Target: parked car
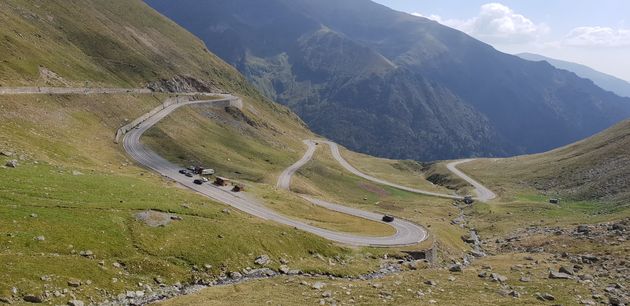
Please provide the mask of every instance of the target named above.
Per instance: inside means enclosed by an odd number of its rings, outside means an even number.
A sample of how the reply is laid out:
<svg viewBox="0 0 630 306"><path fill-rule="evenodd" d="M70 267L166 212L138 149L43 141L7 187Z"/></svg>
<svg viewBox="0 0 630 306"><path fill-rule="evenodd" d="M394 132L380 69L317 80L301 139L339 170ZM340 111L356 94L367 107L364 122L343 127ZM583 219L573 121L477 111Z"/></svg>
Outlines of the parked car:
<svg viewBox="0 0 630 306"><path fill-rule="evenodd" d="M180 170L179 171L180 174L184 174L188 173L188 170L184 169Z"/></svg>
<svg viewBox="0 0 630 306"><path fill-rule="evenodd" d="M394 217L389 215L384 215L382 219L382 221L386 222L390 223L388 222L392 222L394 221Z"/></svg>
<svg viewBox="0 0 630 306"><path fill-rule="evenodd" d="M200 179L195 179L193 182L194 184L201 185L205 182L204 181Z"/></svg>
<svg viewBox="0 0 630 306"><path fill-rule="evenodd" d="M207 177L203 177L200 179L204 182L209 182L209 179L205 178Z"/></svg>
<svg viewBox="0 0 630 306"><path fill-rule="evenodd" d="M189 177L193 177L194 176L193 173L189 172L187 172L186 171L185 176Z"/></svg>

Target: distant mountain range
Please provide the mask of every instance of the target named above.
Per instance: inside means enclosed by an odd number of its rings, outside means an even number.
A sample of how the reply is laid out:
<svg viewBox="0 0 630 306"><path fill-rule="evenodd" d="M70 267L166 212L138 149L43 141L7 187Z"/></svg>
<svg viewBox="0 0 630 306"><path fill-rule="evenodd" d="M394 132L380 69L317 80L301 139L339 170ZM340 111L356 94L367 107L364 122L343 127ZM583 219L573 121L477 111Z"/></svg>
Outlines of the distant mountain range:
<svg viewBox="0 0 630 306"><path fill-rule="evenodd" d="M601 89L592 82L543 62L533 62L503 53L461 32L441 25L436 22L396 11L367 0L179 0L147 0L146 2L204 40L210 50L238 69L267 96L291 107L313 130L354 150L385 157L427 160L477 156L502 156L545 151L592 135L630 116L630 100Z"/></svg>
<svg viewBox="0 0 630 306"><path fill-rule="evenodd" d="M567 70L574 73L578 76L592 80L595 84L603 89L610 91L620 96L626 97L630 97L630 83L622 79L606 74L584 65L575 63L546 57L541 55L529 53L522 53L516 55L524 59L532 61L545 61L557 68Z"/></svg>

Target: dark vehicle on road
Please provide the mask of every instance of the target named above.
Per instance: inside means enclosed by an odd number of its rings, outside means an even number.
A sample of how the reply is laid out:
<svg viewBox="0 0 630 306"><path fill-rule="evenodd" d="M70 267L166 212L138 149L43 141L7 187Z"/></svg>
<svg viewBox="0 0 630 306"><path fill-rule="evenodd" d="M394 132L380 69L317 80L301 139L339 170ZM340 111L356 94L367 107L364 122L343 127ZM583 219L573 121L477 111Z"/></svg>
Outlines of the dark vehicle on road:
<svg viewBox="0 0 630 306"><path fill-rule="evenodd" d="M385 215L382 217L382 221L386 222L390 223L388 222L392 222L394 221L394 217L389 215Z"/></svg>
<svg viewBox="0 0 630 306"><path fill-rule="evenodd" d="M474 203L474 201L472 197L473 196L468 196L464 197L464 203L469 205Z"/></svg>
<svg viewBox="0 0 630 306"><path fill-rule="evenodd" d="M193 177L193 173L189 172L187 172L186 171L185 176L189 177Z"/></svg>
<svg viewBox="0 0 630 306"><path fill-rule="evenodd" d="M180 170L179 171L180 174L184 174L188 173L188 170L184 169Z"/></svg>
<svg viewBox="0 0 630 306"><path fill-rule="evenodd" d="M194 184L201 185L205 182L204 181L200 179L195 179L193 182Z"/></svg>

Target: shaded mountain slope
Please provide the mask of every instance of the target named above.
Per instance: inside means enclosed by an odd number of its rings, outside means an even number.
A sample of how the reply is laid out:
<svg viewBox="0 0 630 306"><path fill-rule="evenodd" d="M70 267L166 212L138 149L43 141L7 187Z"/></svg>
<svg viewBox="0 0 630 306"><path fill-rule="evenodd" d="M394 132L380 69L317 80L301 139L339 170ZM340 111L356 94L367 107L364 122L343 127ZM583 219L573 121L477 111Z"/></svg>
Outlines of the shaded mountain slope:
<svg viewBox="0 0 630 306"><path fill-rule="evenodd" d="M540 152L573 142L598 132L630 116L630 99L620 98L568 72L556 69L547 63L535 63L502 53L462 33L429 20L394 11L367 0L334 1L288 0L182 1L149 0L148 3L203 39L214 52L243 72L263 93L291 107L316 131L351 148L376 155L398 158L437 159L471 156L496 156Z"/></svg>

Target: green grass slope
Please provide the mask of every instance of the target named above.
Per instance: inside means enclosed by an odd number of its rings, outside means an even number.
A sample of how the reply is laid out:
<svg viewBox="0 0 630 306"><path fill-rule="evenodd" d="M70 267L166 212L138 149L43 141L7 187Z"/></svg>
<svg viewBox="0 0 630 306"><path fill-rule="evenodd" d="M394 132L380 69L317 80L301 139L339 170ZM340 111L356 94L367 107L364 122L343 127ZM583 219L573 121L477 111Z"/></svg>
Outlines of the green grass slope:
<svg viewBox="0 0 630 306"><path fill-rule="evenodd" d="M143 87L148 83L162 79L170 79L177 75L197 79L209 87L214 86L229 90L246 88L241 78L232 68L207 51L205 45L191 34L151 9L140 0L120 1L84 1L80 0L58 1L29 1L9 0L0 2L0 86L106 86Z"/></svg>
<svg viewBox="0 0 630 306"><path fill-rule="evenodd" d="M545 153L505 159L486 159L463 165L461 168L489 185L508 190L529 189L552 196L559 196L574 200L598 200L623 204L627 204L630 199L630 151L630 121L625 121L597 135L579 142Z"/></svg>
<svg viewBox="0 0 630 306"><path fill-rule="evenodd" d="M135 164L113 140L116 129L160 104L170 94L129 95L40 95L0 96L0 153L0 166L13 159L18 160L18 168L0 167L0 298L19 303L26 294L41 295L48 303L64 304L74 296L85 301L102 301L127 290L138 290L137 283L157 286L153 279L158 277L171 284L215 277L250 266L258 255L267 254L273 261L272 267L277 268L280 258L288 259L292 268L346 275L365 272L375 267L376 261L365 253L381 254L379 250L347 248L308 234L236 211L222 212L228 207L190 192ZM116 0L112 1L5 1L0 4L0 86L111 86L136 87L165 80L157 87L163 89L206 90L213 89L232 92L243 97L247 105L242 112L235 109L216 109L217 117L198 119L211 111L205 106L184 108L163 123L170 128L151 131L144 140L178 163L206 162L224 173L232 170L236 178L258 186L252 191L274 196L267 188L275 173L296 160L304 149L301 140L313 136L300 120L286 108L262 99L235 70L208 52L199 40L139 1ZM135 219L135 214L147 210L170 212L183 218L162 227L150 227ZM328 258L352 259L353 265L330 265ZM283 195L274 200L281 206L292 200ZM84 284L74 289L66 283L73 278ZM82 257L80 251L93 251L93 258ZM335 220L342 228L348 219ZM204 152L215 152L204 161ZM213 266L206 271L204 265Z"/></svg>

